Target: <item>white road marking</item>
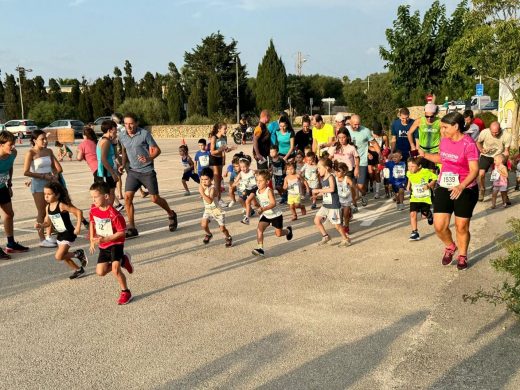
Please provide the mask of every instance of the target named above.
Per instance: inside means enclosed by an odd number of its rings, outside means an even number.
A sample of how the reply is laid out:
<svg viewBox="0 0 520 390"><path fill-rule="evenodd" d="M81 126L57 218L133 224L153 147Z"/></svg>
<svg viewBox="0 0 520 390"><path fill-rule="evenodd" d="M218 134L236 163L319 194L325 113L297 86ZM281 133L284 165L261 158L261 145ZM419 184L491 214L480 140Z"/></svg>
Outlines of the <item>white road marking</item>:
<svg viewBox="0 0 520 390"><path fill-rule="evenodd" d="M372 225L383 213L384 212L394 207L394 202L391 200L387 200L384 204L375 210L365 213L361 214L360 217L360 221L362 221L360 225L360 226L367 227Z"/></svg>

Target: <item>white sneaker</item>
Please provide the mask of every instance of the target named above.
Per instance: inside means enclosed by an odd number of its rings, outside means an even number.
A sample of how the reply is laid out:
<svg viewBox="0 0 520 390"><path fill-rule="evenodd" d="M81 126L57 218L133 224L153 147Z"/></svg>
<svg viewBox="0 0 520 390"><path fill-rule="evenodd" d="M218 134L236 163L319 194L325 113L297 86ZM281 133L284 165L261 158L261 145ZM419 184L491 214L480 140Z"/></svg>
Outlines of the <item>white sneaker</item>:
<svg viewBox="0 0 520 390"><path fill-rule="evenodd" d="M49 242L57 245L57 241L56 237L51 235L52 236L46 237L46 239L45 240Z"/></svg>
<svg viewBox="0 0 520 390"><path fill-rule="evenodd" d="M39 245L41 247L48 248L52 248L57 247L57 243L54 243L49 241L45 239L46 240L42 240Z"/></svg>
<svg viewBox="0 0 520 390"><path fill-rule="evenodd" d="M244 214L246 214L246 209L244 208L242 208L242 214L246 215Z"/></svg>
<svg viewBox="0 0 520 390"><path fill-rule="evenodd" d="M232 201L230 201L227 207L230 208L234 206L236 202Z"/></svg>
<svg viewBox="0 0 520 390"><path fill-rule="evenodd" d="M218 202L220 207L225 208L227 205L227 203L222 200L221 200Z"/></svg>
<svg viewBox="0 0 520 390"><path fill-rule="evenodd" d="M374 196L374 199L379 199L379 197L380 197L378 193L377 192Z"/></svg>

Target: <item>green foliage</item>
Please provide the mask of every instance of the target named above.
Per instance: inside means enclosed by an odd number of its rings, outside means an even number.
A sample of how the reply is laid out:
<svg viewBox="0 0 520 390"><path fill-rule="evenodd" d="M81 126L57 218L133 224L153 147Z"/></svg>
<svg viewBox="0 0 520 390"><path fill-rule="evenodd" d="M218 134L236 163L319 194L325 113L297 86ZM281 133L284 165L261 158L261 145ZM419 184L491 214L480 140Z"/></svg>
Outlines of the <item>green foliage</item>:
<svg viewBox="0 0 520 390"><path fill-rule="evenodd" d="M210 75L207 92L207 109L208 117L213 118L215 117L219 110L220 102L221 104L220 88L219 81L216 74Z"/></svg>
<svg viewBox="0 0 520 390"><path fill-rule="evenodd" d="M205 112L203 100L202 84L201 80L196 80L198 81L194 84L192 86L188 100L188 116L197 115L204 116Z"/></svg>
<svg viewBox="0 0 520 390"><path fill-rule="evenodd" d="M141 126L164 124L168 122L168 112L165 104L161 99L153 98L131 98L126 100L118 107L117 111L122 113L129 112L135 113L139 118L139 122Z"/></svg>
<svg viewBox="0 0 520 390"><path fill-rule="evenodd" d="M61 119L70 119L75 117L76 115L74 108L68 104L61 104L56 102L42 101L34 105L29 112L30 118L36 122L38 126L42 127L56 120Z"/></svg>
<svg viewBox="0 0 520 390"><path fill-rule="evenodd" d="M285 66L276 51L272 39L262 60L258 67L257 75L256 96L257 107L260 109L267 109L274 112L279 111L286 107L287 78Z"/></svg>
<svg viewBox="0 0 520 390"><path fill-rule="evenodd" d="M508 222L512 229L512 237L508 239L503 240L499 243L502 248L506 250L507 254L491 261L492 266L499 272L503 272L509 275L509 279L505 281L499 286L495 286L491 291L487 291L480 289L473 294L467 294L463 295L464 301L468 301L474 303L481 299L483 299L495 305L500 304L505 304L508 309L520 316L520 219L512 218Z"/></svg>
<svg viewBox="0 0 520 390"><path fill-rule="evenodd" d="M16 119L24 119L20 118L21 114L21 108L19 102L19 98L18 87L14 75L7 74L6 76L4 97L5 109L5 115L7 120Z"/></svg>
<svg viewBox="0 0 520 390"><path fill-rule="evenodd" d="M214 120L205 116L204 116L197 114L193 114L195 115L190 115L188 118L187 117L183 123L186 125L209 125L214 123Z"/></svg>
<svg viewBox="0 0 520 390"><path fill-rule="evenodd" d="M94 120L93 116L91 99L90 94L90 88L87 83L83 77L80 89L81 89L81 94L79 100L77 111L78 117L81 120L86 123L90 122Z"/></svg>
<svg viewBox="0 0 520 390"><path fill-rule="evenodd" d="M60 84L53 78L49 79L49 89L48 98L49 102L53 102L61 104L63 101L63 96L61 90Z"/></svg>
<svg viewBox="0 0 520 390"><path fill-rule="evenodd" d="M170 72L167 78L166 93L166 101L168 113L169 121L171 123L179 123L182 121L184 112L183 102L184 100L184 95L182 87L180 83L180 75L174 63L170 61L169 66L169 70Z"/></svg>
<svg viewBox="0 0 520 390"><path fill-rule="evenodd" d="M139 93L140 97L148 98L155 97L155 79L152 73L150 72L146 72L144 76L140 81L139 86Z"/></svg>
<svg viewBox="0 0 520 390"><path fill-rule="evenodd" d="M125 75L123 79L124 81L124 88L125 96L128 98L133 98L138 97L138 93L137 88L134 77L132 75L132 67L131 63L127 60L125 62L124 69Z"/></svg>
<svg viewBox="0 0 520 390"><path fill-rule="evenodd" d="M116 111L116 107L118 107L123 103L125 96L124 92L124 88L121 70L117 67L114 68L114 69L113 90L113 111Z"/></svg>
<svg viewBox="0 0 520 390"><path fill-rule="evenodd" d="M3 103L4 102L5 92L4 86L2 81L0 78L0 103Z"/></svg>
<svg viewBox="0 0 520 390"><path fill-rule="evenodd" d="M78 80L74 79L71 84L72 86L71 91L67 96L67 102L70 106L74 107L78 107L79 103L80 95L81 95L80 84Z"/></svg>
<svg viewBox="0 0 520 390"><path fill-rule="evenodd" d="M493 121L497 121L498 119L496 115L491 112L488 112L484 111L474 116L482 119L486 127L487 129Z"/></svg>

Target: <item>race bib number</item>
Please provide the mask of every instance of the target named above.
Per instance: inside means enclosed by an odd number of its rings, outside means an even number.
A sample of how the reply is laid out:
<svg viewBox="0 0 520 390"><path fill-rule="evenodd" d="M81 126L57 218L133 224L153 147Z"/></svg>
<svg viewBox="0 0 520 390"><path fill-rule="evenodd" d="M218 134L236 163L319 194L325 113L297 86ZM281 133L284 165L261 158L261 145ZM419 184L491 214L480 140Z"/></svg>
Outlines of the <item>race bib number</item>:
<svg viewBox="0 0 520 390"><path fill-rule="evenodd" d="M459 175L451 172L443 172L441 177L440 186L446 188L452 188L459 185L460 184L459 179Z"/></svg>
<svg viewBox="0 0 520 390"><path fill-rule="evenodd" d="M490 177L490 181L493 182L500 179L500 174L498 170L493 170Z"/></svg>
<svg viewBox="0 0 520 390"><path fill-rule="evenodd" d="M393 167L393 176L398 179L404 178L405 176L405 169L403 166L399 166L397 165Z"/></svg>
<svg viewBox="0 0 520 390"><path fill-rule="evenodd" d="M340 185L338 189L339 191L339 193L338 193L341 198L348 198L351 194L350 188L346 185Z"/></svg>
<svg viewBox="0 0 520 390"><path fill-rule="evenodd" d="M281 176L283 175L283 171L282 167L273 167L273 175L276 176Z"/></svg>
<svg viewBox="0 0 520 390"><path fill-rule="evenodd" d="M199 156L199 164L201 167L205 167L209 166L209 156L205 155L201 156Z"/></svg>
<svg viewBox="0 0 520 390"><path fill-rule="evenodd" d="M288 193L292 195L299 195L300 193L300 189L299 184L300 183L296 182L288 185Z"/></svg>
<svg viewBox="0 0 520 390"><path fill-rule="evenodd" d="M111 220L108 218L102 218L94 217L95 229L97 236L103 237L107 237L113 234L113 230Z"/></svg>
<svg viewBox="0 0 520 390"><path fill-rule="evenodd" d="M67 230L65 226L64 222L60 214L49 214L49 217L54 227L57 232L62 233L66 231Z"/></svg>
<svg viewBox="0 0 520 390"><path fill-rule="evenodd" d="M385 179L389 179L390 177L390 172L389 168L384 168L383 171L383 176Z"/></svg>
<svg viewBox="0 0 520 390"><path fill-rule="evenodd" d="M9 180L9 175L7 174L3 174L1 175L0 176L0 184L5 185Z"/></svg>
<svg viewBox="0 0 520 390"><path fill-rule="evenodd" d="M270 201L269 199L261 200L263 199L258 199L259 202L261 207L266 207L270 205Z"/></svg>
<svg viewBox="0 0 520 390"><path fill-rule="evenodd" d="M323 193L323 204L332 204L332 194L330 193Z"/></svg>
<svg viewBox="0 0 520 390"><path fill-rule="evenodd" d="M426 185L422 184L413 184L412 187L412 192L414 197L417 198L426 198L430 196L430 192L429 189L425 189Z"/></svg>

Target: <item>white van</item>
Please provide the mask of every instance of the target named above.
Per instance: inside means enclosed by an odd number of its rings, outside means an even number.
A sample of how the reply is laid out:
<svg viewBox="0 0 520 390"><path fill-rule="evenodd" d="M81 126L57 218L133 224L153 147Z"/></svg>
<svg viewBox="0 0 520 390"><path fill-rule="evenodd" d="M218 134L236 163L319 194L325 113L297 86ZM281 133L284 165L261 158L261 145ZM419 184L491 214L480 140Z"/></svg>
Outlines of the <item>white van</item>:
<svg viewBox="0 0 520 390"><path fill-rule="evenodd" d="M486 95L480 96L475 95L471 97L471 109L474 110L478 110L485 106L487 104L491 102L491 99L489 95Z"/></svg>

